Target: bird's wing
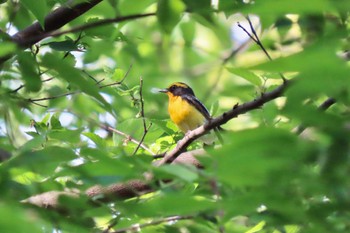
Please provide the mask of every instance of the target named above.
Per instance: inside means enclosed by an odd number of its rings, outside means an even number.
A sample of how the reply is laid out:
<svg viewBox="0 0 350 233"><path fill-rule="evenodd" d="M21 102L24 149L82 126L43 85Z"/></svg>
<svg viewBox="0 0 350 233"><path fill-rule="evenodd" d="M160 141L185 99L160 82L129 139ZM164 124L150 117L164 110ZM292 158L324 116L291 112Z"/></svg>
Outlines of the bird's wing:
<svg viewBox="0 0 350 233"><path fill-rule="evenodd" d="M182 98L186 101L188 102L195 107L198 111L202 113L206 120L210 120L211 118L211 117L208 110L207 109L195 96L189 95L183 95Z"/></svg>

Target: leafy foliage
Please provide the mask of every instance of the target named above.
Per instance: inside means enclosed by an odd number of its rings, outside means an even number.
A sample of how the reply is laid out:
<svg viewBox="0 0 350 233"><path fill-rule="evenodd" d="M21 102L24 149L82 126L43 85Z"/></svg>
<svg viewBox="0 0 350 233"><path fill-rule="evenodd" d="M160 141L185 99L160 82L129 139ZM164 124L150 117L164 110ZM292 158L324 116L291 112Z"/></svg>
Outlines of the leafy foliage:
<svg viewBox="0 0 350 233"><path fill-rule="evenodd" d="M350 184L348 180L350 163L349 120L349 69L347 60L349 45L349 1L314 0L296 4L294 0L274 1L217 0L217 5L210 1L180 0L138 0L102 1L64 27L66 31L58 36L44 38L29 48L18 46L10 37L38 21L41 29L45 31L45 16L59 7L73 7L87 1L70 1L72 5L60 0L41 1L9 0L0 2L0 54L1 58L0 93L0 188L2 192L0 203L0 229L5 232L127 232L137 225L146 232L349 232ZM170 164L155 167L153 156L172 150L183 136L169 120L166 107L167 97L154 91L176 81L186 82L194 89L198 98L218 115L241 103L255 99L282 84L281 74L291 82L284 96L224 124L224 144L218 148L207 148L204 155L197 157L204 169L192 165ZM108 191L120 189L120 184L136 185L138 180L149 181L138 197L109 196ZM248 37L247 33L253 34L246 18L248 14L262 44L272 58L271 62L260 46ZM29 200L48 191L47 203L55 203L52 209ZM330 97L335 98L337 103L325 112L316 107ZM191 151L201 147L201 142L194 142L187 149ZM308 128L300 135L294 131L300 125ZM58 197L49 195L55 192L71 194ZM118 22L111 20L104 24L98 23L118 16ZM92 190L101 190L92 196ZM237 21L246 31L237 26Z"/></svg>

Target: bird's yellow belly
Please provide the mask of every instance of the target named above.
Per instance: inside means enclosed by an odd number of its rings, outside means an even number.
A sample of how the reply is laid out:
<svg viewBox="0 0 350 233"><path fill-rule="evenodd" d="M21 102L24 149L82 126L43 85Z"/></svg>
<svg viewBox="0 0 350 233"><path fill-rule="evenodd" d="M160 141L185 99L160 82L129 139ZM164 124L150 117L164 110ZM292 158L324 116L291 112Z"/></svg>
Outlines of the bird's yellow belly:
<svg viewBox="0 0 350 233"><path fill-rule="evenodd" d="M173 100L169 102L168 110L172 121L179 127L181 131L185 133L198 127L205 123L205 119L203 115L193 106L192 106L186 101L177 96L172 96Z"/></svg>

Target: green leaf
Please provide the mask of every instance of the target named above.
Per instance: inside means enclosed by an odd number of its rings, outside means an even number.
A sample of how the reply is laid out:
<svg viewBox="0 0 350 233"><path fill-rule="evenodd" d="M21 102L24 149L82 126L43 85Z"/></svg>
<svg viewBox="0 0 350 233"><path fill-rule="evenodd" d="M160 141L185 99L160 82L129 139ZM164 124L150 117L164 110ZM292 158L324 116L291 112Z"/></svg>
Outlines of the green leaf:
<svg viewBox="0 0 350 233"><path fill-rule="evenodd" d="M17 47L15 43L4 41L2 41L0 45L0 57L3 57L10 54L15 52L17 49Z"/></svg>
<svg viewBox="0 0 350 233"><path fill-rule="evenodd" d="M246 69L242 68L227 67L227 70L231 73L236 75L240 77L257 86L261 86L262 82L259 76L258 76L252 72Z"/></svg>
<svg viewBox="0 0 350 233"><path fill-rule="evenodd" d="M162 171L173 175L179 178L188 182L194 182L197 178L198 180L198 174L186 167L182 165L174 164L172 165L166 165L159 168L159 171Z"/></svg>
<svg viewBox="0 0 350 233"><path fill-rule="evenodd" d="M99 147L106 147L106 143L105 139L102 138L98 135L94 133L88 132L84 132L83 135L87 137L91 140Z"/></svg>
<svg viewBox="0 0 350 233"><path fill-rule="evenodd" d="M39 22L41 25L43 29L44 27L44 20L46 15L48 11L46 0L36 0L34 5L33 0L20 0L21 3L30 11L31 11L36 18Z"/></svg>
<svg viewBox="0 0 350 233"><path fill-rule="evenodd" d="M182 35L185 41L186 45L191 45L193 40L195 36L196 29L195 27L195 23L192 21L186 21L188 22L183 22L180 24L180 28L182 33Z"/></svg>
<svg viewBox="0 0 350 233"><path fill-rule="evenodd" d="M47 67L48 68L55 70L59 73L59 77L63 78L65 80L69 83L77 87L84 92L100 101L107 109L107 110L111 109L109 105L99 93L98 90L99 90L97 85L91 81L86 79L79 70L78 70L73 67L66 61L59 58L53 54L45 54L43 58L43 65Z"/></svg>
<svg viewBox="0 0 350 233"><path fill-rule="evenodd" d="M54 50L61 51L76 51L78 50L78 46L73 40L69 38L70 39L68 39L64 41L55 42L51 42L47 43L48 46Z"/></svg>
<svg viewBox="0 0 350 233"><path fill-rule="evenodd" d="M229 184L233 187L256 186L260 186L269 180L275 171L280 171L293 167L293 165L299 158L303 156L303 147L298 148L297 140L296 136L286 131L269 128L256 128L258 129L246 130L230 135L230 139L226 138L225 141L230 141L230 143L225 145L215 153L212 164L216 164L209 170L214 169L213 173L218 175L219 180Z"/></svg>
<svg viewBox="0 0 350 233"><path fill-rule="evenodd" d="M61 129L63 128L58 118L54 115L53 115L50 120L50 123L51 129Z"/></svg>
<svg viewBox="0 0 350 233"><path fill-rule="evenodd" d="M26 131L25 133L30 136L35 137L39 135L37 132L30 131Z"/></svg>
<svg viewBox="0 0 350 233"><path fill-rule="evenodd" d="M98 27L94 27L87 29L84 31L87 36L90 36L94 38L103 38L103 39L112 37L112 35L116 33L115 31L117 30L113 24L107 24L105 25L101 25ZM100 21L101 20L97 17L92 17L94 18L89 18L86 23L88 24L93 23Z"/></svg>
<svg viewBox="0 0 350 233"><path fill-rule="evenodd" d="M350 80L348 74L350 70L346 64L335 54L339 45L339 42L337 38L332 36L321 39L301 52L286 57L282 57L269 62L252 67L252 69L258 69L267 71L282 72L299 72L296 78L298 81L288 90L287 94L295 99L300 101L306 98L314 97L325 94L335 98L341 94L345 90L349 91L348 84ZM314 61L316 57L318 61Z"/></svg>
<svg viewBox="0 0 350 233"><path fill-rule="evenodd" d="M37 69L38 69L38 65L32 54L29 52L19 52L18 55L17 60L18 58L19 68L20 70L25 83L25 87L27 91L32 92L38 92L41 88L42 83L41 80L40 76Z"/></svg>
<svg viewBox="0 0 350 233"><path fill-rule="evenodd" d="M62 163L69 162L77 157L72 150L61 147L54 146L48 147L40 150L32 151L24 151L19 155L17 156L6 165L10 167L14 167L18 168L21 167L29 169L31 171L36 172L43 175L48 175L52 174L57 167Z"/></svg>
<svg viewBox="0 0 350 233"><path fill-rule="evenodd" d="M159 0L158 2L157 13L158 21L161 28L165 33L170 34L174 28L180 20L182 12L186 9L184 3L180 0Z"/></svg>
<svg viewBox="0 0 350 233"><path fill-rule="evenodd" d="M197 0L183 0L183 1L186 5L186 10L193 13L196 13L200 15L208 21L211 22L213 21L213 17L212 13L213 11L211 3L211 0L203 0L199 1Z"/></svg>
<svg viewBox="0 0 350 233"><path fill-rule="evenodd" d="M134 14L138 14L145 11L149 6L155 2L154 0L141 0L143 1L135 0L120 0L122 1L118 1L118 7L123 14L128 15Z"/></svg>
<svg viewBox="0 0 350 233"><path fill-rule="evenodd" d="M57 140L61 142L67 142L71 144L76 144L80 142L80 136L83 129L72 130L61 128L62 129L57 129L49 131L47 135L50 138L48 139L53 139Z"/></svg>
<svg viewBox="0 0 350 233"><path fill-rule="evenodd" d="M145 217L161 216L182 215L190 215L194 213L202 212L206 210L214 208L214 206L217 204L209 200L199 196L198 197L189 195L188 193L168 193L170 194L157 196L151 199L146 202L134 203L125 203L121 204L124 210L128 212L135 213Z"/></svg>
<svg viewBox="0 0 350 233"><path fill-rule="evenodd" d="M85 180L87 182L92 182L94 185L99 184L107 185L125 180L129 177L132 177L139 172L135 170L132 164L129 164L125 161L117 159L113 159L109 157L104 157L99 156L98 161L92 162L85 162L84 164L77 166L71 168L66 171L62 171L64 172L59 175L70 175L73 173L78 177ZM84 156L92 156L96 154L92 153L91 155L89 151L84 151ZM96 159L95 155L93 158Z"/></svg>
<svg viewBox="0 0 350 233"><path fill-rule="evenodd" d="M118 82L119 81L120 81L124 78L125 74L124 70L118 68L116 69L115 69L113 74L112 77L113 80Z"/></svg>
<svg viewBox="0 0 350 233"><path fill-rule="evenodd" d="M31 218L32 214L20 207L23 206L18 203L6 201L0 203L0 216L2 216L0 219L1 232L26 232L37 233L42 232L42 229L45 225L40 218Z"/></svg>
<svg viewBox="0 0 350 233"><path fill-rule="evenodd" d="M241 12L245 14L254 14L259 15L261 21L264 26L269 26L275 22L279 18L287 14L296 14L300 15L305 14L322 14L326 11L330 11L335 10L331 3L333 1L321 0L312 0L305 2L302 4L295 4L295 0L287 0L281 1L269 0L264 1L257 1L253 4L246 4L241 8Z"/></svg>

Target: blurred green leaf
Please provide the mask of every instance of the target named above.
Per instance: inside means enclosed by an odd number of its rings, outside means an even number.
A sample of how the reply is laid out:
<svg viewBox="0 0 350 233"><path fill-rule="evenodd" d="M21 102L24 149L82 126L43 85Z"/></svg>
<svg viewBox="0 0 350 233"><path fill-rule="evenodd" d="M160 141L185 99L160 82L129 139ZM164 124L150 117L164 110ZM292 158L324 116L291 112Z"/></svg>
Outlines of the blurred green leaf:
<svg viewBox="0 0 350 233"><path fill-rule="evenodd" d="M197 178L198 180L198 174L193 171L192 172L189 168L182 165L172 164L174 165L169 165L163 166L159 168L159 171L165 172L180 178L181 179L188 182L194 182Z"/></svg>
<svg viewBox="0 0 350 233"><path fill-rule="evenodd" d="M36 217L34 219L33 216L29 213L31 212L25 212L19 205L18 207L18 203L1 203L0 206L0 216L2 216L2 218L0 218L0 225L3 233L4 232L27 232L29 231L33 233L38 233L42 232L43 225L43 221L42 221ZM8 219L6 218L4 217L8 217Z"/></svg>
<svg viewBox="0 0 350 233"><path fill-rule="evenodd" d="M53 54L46 54L43 58L43 65L44 65L48 68L55 70L59 73L60 77L67 81L69 83L74 85L87 94L95 98L99 101L109 110L110 108L109 104L105 101L103 97L99 94L97 85L94 83L88 80L83 76L81 72L80 72L69 64L64 60L58 58Z"/></svg>
<svg viewBox="0 0 350 233"><path fill-rule="evenodd" d="M54 115L50 118L50 123L51 129L62 129L62 126L58 118Z"/></svg>
<svg viewBox="0 0 350 233"><path fill-rule="evenodd" d="M179 0L159 0L158 3L157 13L158 21L162 30L166 33L169 34L171 33L173 29L178 23L180 21L181 15L185 9L185 6L183 2Z"/></svg>
<svg viewBox="0 0 350 233"><path fill-rule="evenodd" d="M36 18L39 22L42 27L43 29L44 27L44 20L48 10L47 4L45 0L37 0L34 5L33 2L30 0L20 0L21 3L30 11L31 11Z"/></svg>
<svg viewBox="0 0 350 233"><path fill-rule="evenodd" d="M61 41L57 41L47 43L47 45L51 48L58 51L76 51L78 50L78 46L72 39L68 38L67 40Z"/></svg>
<svg viewBox="0 0 350 233"><path fill-rule="evenodd" d="M271 128L256 128L258 129L247 130L230 135L230 144L224 146L217 151L214 152L221 156L213 156L213 162L214 166L210 169L218 176L218 179L235 187L258 186L263 184L277 171L283 170L293 166L293 160L295 165L299 158L305 155L302 153L303 148L297 148L297 140L295 136L288 132ZM283 150L279 149L283 147Z"/></svg>
<svg viewBox="0 0 350 233"><path fill-rule="evenodd" d="M112 74L112 79L115 81L120 81L124 78L125 74L124 70L120 69L116 68L118 69L115 69L113 75Z"/></svg>
<svg viewBox="0 0 350 233"><path fill-rule="evenodd" d="M38 92L41 88L42 84L40 76L38 72L38 65L33 55L29 52L19 52L17 56L18 61L19 65L19 68L22 74L22 78L24 79L25 85L26 90L32 92Z"/></svg>
<svg viewBox="0 0 350 233"><path fill-rule="evenodd" d="M181 28L182 35L185 41L186 45L191 45L195 37L196 28L195 27L195 23L192 21L188 21L186 22L182 22L180 25L180 30Z"/></svg>
<svg viewBox="0 0 350 233"><path fill-rule="evenodd" d="M84 132L83 135L87 137L91 140L99 147L105 147L106 145L106 144L105 140L98 135L90 132Z"/></svg>
<svg viewBox="0 0 350 233"><path fill-rule="evenodd" d="M118 6L119 10L123 12L123 14L139 14L137 13L143 12L152 4L156 2L155 0L145 0L141 1L137 0L122 0L118 2Z"/></svg>
<svg viewBox="0 0 350 233"><path fill-rule="evenodd" d="M135 213L141 216L146 217L164 216L179 215L190 215L194 213L212 209L216 205L210 200L206 199L202 197L191 196L185 193L181 193L171 194L170 193L166 195L159 195L145 202L141 203L124 203L120 205L128 212Z"/></svg>
<svg viewBox="0 0 350 233"><path fill-rule="evenodd" d="M83 129L72 130L66 129L54 129L56 130L51 130L47 135L50 139L54 139L60 141L61 143L66 142L70 143L71 144L75 144L80 142L80 136Z"/></svg>
<svg viewBox="0 0 350 233"><path fill-rule="evenodd" d="M17 48L16 44L10 42L4 41L2 41L0 45L0 56L2 57L10 54L15 52L17 49Z"/></svg>
<svg viewBox="0 0 350 233"><path fill-rule="evenodd" d="M229 72L238 76L257 86L261 86L262 84L261 78L252 72L251 72L248 70L243 68L239 68L229 67L227 69Z"/></svg>
<svg viewBox="0 0 350 233"><path fill-rule="evenodd" d="M76 156L72 150L62 147L52 146L40 150L32 151L24 151L19 155L8 163L7 166L12 167L18 168L20 167L25 168L43 175L48 175L52 174L57 167L62 163L66 163L76 158Z"/></svg>

